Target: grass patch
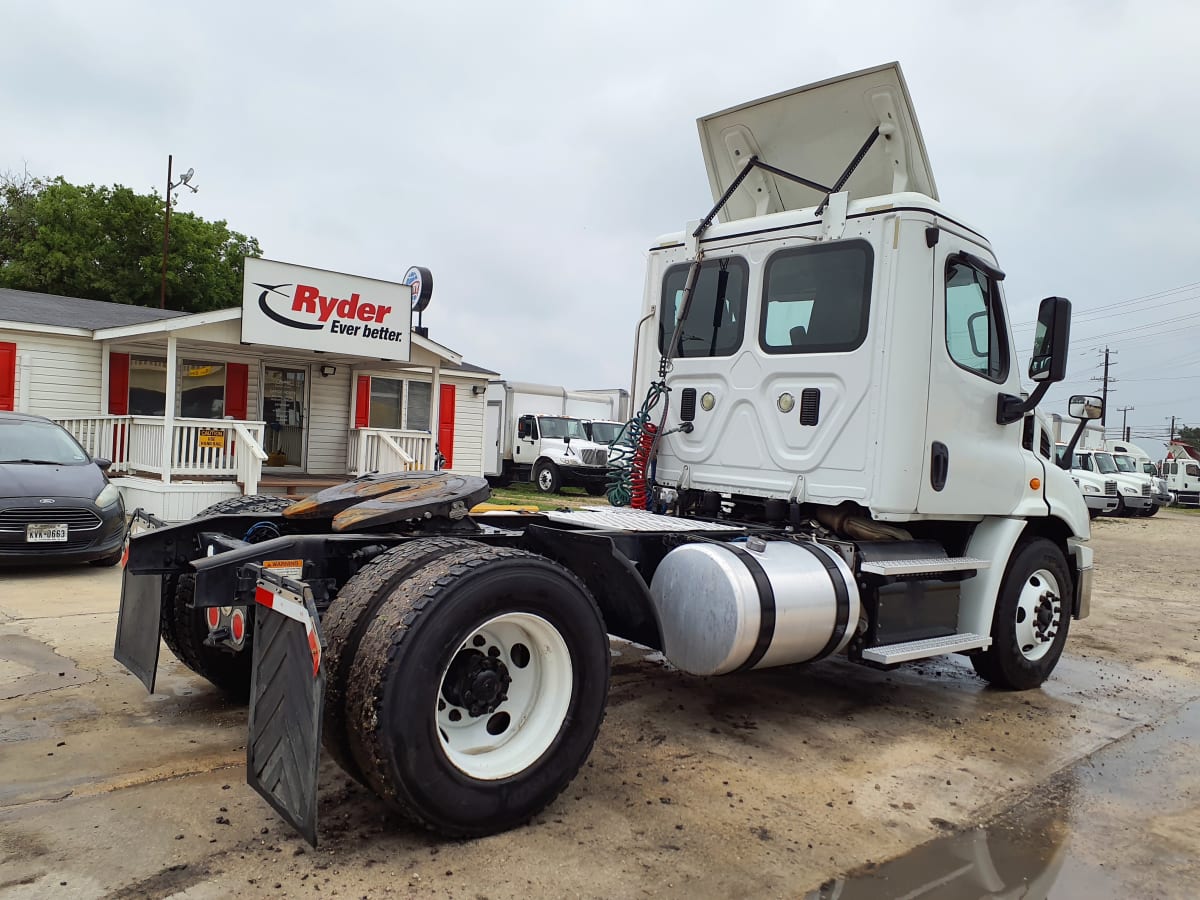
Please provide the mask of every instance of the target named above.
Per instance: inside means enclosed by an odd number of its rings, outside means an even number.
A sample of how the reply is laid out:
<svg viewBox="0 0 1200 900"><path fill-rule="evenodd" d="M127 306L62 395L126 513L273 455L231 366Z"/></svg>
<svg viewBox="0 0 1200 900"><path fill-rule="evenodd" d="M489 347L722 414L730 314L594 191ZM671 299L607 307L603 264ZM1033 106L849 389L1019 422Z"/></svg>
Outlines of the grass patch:
<svg viewBox="0 0 1200 900"><path fill-rule="evenodd" d="M499 504L535 505L540 510L551 510L566 507L575 508L587 506L609 506L606 496L591 497L581 488L562 488L558 494L544 494L531 483L515 483L505 487L493 487L489 502Z"/></svg>

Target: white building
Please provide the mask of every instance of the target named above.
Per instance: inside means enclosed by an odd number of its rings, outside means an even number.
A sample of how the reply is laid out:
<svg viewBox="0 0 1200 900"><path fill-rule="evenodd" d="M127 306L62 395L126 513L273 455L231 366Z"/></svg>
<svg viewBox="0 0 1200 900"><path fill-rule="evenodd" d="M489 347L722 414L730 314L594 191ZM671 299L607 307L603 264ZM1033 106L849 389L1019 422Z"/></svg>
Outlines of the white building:
<svg viewBox="0 0 1200 900"><path fill-rule="evenodd" d="M123 491L128 509L140 506L168 519L184 518L222 498L244 492L306 493L366 472L434 468L436 452L444 456L444 469L481 476L485 385L496 373L464 363L459 355L409 326L408 287L295 267L284 267L295 281L339 280L371 297L370 290L400 289L405 306L388 317L401 322L383 335L394 342L369 347L378 355L364 355L364 345L322 333L323 350L302 346L316 335L293 336L282 324L271 324L268 339L248 344L243 308L190 314L0 288L0 408L48 416L71 430L92 455L113 460L110 475ZM375 304L361 302L357 311L376 321ZM248 269L247 294L260 301ZM361 296L347 288L330 298ZM383 325L356 329L384 333Z"/></svg>

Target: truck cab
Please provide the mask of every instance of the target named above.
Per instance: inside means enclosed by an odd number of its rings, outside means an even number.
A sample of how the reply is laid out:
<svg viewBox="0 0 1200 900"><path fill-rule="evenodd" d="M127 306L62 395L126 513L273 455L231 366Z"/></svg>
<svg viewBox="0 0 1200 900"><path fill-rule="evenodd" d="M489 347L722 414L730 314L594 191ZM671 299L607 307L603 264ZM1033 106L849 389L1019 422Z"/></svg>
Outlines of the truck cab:
<svg viewBox="0 0 1200 900"><path fill-rule="evenodd" d="M1102 474L1084 467L1078 452L1071 453L1070 465L1063 466L1067 446L1061 443L1056 445L1056 457L1061 467L1066 468L1080 490L1088 510L1089 516L1093 518L1098 515L1115 512L1118 506L1118 482L1114 479L1108 479Z"/></svg>
<svg viewBox="0 0 1200 900"><path fill-rule="evenodd" d="M532 478L540 491L554 494L562 487L578 486L597 496L603 493L607 477L607 447L589 439L583 420L567 416L525 415L517 419L514 446L514 458L530 461Z"/></svg>
<svg viewBox="0 0 1200 900"><path fill-rule="evenodd" d="M1117 488L1117 515L1148 515L1154 503L1149 477L1134 471L1122 471L1111 453L1103 450L1080 450L1075 453L1074 469L1095 474L1115 483Z"/></svg>

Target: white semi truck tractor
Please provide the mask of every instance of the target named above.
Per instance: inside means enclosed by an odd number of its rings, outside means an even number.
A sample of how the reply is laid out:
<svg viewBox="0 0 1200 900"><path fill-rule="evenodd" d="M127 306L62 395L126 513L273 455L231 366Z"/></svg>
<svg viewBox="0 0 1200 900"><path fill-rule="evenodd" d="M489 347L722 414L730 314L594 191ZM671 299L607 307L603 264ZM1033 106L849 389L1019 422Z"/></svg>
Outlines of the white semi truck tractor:
<svg viewBox="0 0 1200 900"><path fill-rule="evenodd" d="M126 565L115 655L153 689L160 633L183 662L229 691L249 694L248 782L315 843L317 766L322 744L344 769L396 810L443 834L469 838L525 823L560 794L588 757L604 715L611 634L662 651L673 666L695 675L716 676L840 657L877 669L958 653L997 689L1033 690L1052 675L1074 619L1088 616L1093 572L1087 506L1069 474L1054 463L1053 439L1035 406L1066 369L1071 304L1057 296L1041 301L1026 395L1005 303L1003 271L983 233L941 203L900 68L894 63L747 104L699 120L714 204L705 217L651 244L637 339L636 412L627 427L628 462L615 470L610 495L634 508L472 513L489 492L485 480L443 472L365 476L280 509L254 497L172 527L141 514ZM1083 423L1102 414L1097 398L1072 397L1071 414Z"/></svg>

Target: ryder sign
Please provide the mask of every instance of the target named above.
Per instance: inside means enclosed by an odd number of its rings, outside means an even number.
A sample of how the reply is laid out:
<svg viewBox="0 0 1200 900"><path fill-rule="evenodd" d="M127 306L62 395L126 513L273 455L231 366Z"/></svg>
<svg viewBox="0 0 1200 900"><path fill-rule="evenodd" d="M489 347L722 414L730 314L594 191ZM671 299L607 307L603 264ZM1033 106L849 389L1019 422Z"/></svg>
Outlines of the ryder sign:
<svg viewBox="0 0 1200 900"><path fill-rule="evenodd" d="M257 258L246 258L242 310L242 342L406 361L410 359L411 288L405 285Z"/></svg>

